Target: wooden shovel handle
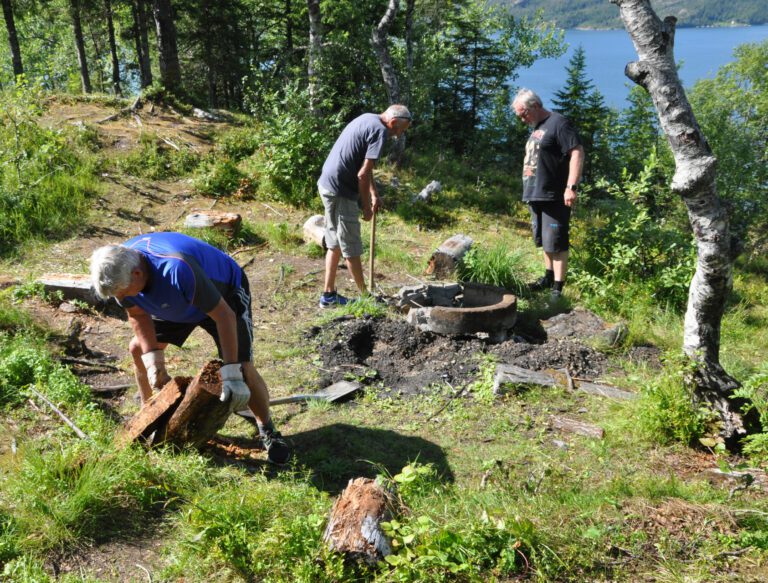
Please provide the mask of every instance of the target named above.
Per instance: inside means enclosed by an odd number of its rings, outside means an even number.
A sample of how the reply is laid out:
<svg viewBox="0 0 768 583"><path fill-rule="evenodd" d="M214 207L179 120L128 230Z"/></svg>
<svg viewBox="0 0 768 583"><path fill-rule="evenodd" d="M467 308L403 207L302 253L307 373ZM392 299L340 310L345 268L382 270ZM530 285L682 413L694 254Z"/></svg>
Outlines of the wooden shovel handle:
<svg viewBox="0 0 768 583"><path fill-rule="evenodd" d="M371 229L370 248L369 252L370 256L369 267L369 290L372 295L374 292L374 271L375 253L376 231L376 221L377 213L374 209L371 221Z"/></svg>

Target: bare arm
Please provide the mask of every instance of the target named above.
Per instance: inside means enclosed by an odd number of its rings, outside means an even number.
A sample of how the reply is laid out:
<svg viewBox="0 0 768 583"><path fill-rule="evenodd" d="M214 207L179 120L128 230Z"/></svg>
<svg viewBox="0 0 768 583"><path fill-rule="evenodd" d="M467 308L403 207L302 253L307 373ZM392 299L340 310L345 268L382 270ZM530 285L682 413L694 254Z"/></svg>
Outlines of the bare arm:
<svg viewBox="0 0 768 583"><path fill-rule="evenodd" d="M367 221L371 219L373 212L378 210L380 206L378 195L373 177L373 170L376 161L371 159L366 159L358 173L359 187L359 192L363 214L363 219Z"/></svg>
<svg viewBox="0 0 768 583"><path fill-rule="evenodd" d="M578 184L580 180L582 171L585 154L583 146L579 145L570 151L569 169L567 185L571 185ZM565 205L570 207L575 203L577 195L575 190L573 190L566 188L564 195L564 201Z"/></svg>
<svg viewBox="0 0 768 583"><path fill-rule="evenodd" d="M236 322L235 314L228 304L221 298L219 302L208 314L216 324L222 352L222 357L225 364L235 363L238 362L238 346Z"/></svg>

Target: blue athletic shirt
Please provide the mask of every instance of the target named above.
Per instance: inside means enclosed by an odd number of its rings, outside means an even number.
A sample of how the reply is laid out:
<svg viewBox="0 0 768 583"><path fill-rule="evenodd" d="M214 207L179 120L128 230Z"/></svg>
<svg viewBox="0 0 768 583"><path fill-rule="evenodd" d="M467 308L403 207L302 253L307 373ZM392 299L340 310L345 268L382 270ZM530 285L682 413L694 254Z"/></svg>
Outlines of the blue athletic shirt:
<svg viewBox="0 0 768 583"><path fill-rule="evenodd" d="M199 323L218 304L222 296L226 297L242 285L242 269L231 257L207 243L179 233L159 232L135 237L125 242L123 246L135 249L143 254L149 266L149 279L146 287L137 295L124 298L120 305L126 308L137 306L156 318L170 322L185 323Z"/></svg>

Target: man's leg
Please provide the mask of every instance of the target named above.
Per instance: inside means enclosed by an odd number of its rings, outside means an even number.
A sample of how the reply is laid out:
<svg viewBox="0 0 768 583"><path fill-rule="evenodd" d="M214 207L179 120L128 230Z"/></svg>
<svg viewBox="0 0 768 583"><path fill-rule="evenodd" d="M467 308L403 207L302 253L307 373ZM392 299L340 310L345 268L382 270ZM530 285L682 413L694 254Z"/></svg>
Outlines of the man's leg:
<svg viewBox="0 0 768 583"><path fill-rule="evenodd" d="M249 408L256 418L260 436L267 450L268 458L271 463L284 464L290 459L291 449L280 433L275 428L271 418L269 402L269 395L266 383L250 361L242 362L243 377L250 390L251 396L248 404Z"/></svg>
<svg viewBox="0 0 768 583"><path fill-rule="evenodd" d="M347 257L346 262L349 270L354 280L357 287L361 294L367 294L367 289L364 277L362 262L360 255L355 257Z"/></svg>
<svg viewBox="0 0 768 583"><path fill-rule="evenodd" d="M333 248L328 248L326 255L325 262L324 292L329 293L336 291L336 279L338 263L341 256L341 250L338 246Z"/></svg>

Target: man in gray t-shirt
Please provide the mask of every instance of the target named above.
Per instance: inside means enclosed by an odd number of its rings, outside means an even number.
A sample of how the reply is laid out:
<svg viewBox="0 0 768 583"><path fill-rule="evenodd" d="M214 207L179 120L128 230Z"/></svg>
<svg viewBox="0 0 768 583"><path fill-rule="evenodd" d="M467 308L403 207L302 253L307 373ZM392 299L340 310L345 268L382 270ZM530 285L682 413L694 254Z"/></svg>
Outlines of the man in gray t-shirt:
<svg viewBox="0 0 768 583"><path fill-rule="evenodd" d="M362 295L367 292L361 258L363 247L360 232L359 213L362 209L363 220L369 221L381 205L373 178L373 169L388 136L400 137L410 125L411 115L404 105L393 105L381 114L366 113L352 120L344 129L334 145L324 164L318 187L325 209L325 244L327 248L325 267L324 289L318 305L323 308L347 304L347 299L336 292L336 272L340 256L344 257L358 289Z"/></svg>

